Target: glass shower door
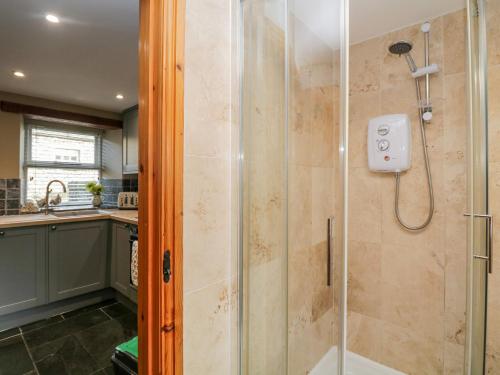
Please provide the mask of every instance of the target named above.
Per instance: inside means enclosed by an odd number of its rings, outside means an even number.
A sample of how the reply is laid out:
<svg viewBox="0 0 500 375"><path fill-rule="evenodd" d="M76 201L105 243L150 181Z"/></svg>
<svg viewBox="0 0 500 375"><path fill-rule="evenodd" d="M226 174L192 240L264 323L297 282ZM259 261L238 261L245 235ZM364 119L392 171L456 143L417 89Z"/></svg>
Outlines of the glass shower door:
<svg viewBox="0 0 500 375"><path fill-rule="evenodd" d="M240 369L241 375L320 375L337 373L337 339L339 330L337 297L342 288L339 276L340 256L340 225L341 169L339 155L340 119L340 38L341 32L340 5L343 1L279 0L246 0L241 2L241 50L242 54L240 152L241 187L240 270Z"/></svg>
<svg viewBox="0 0 500 375"><path fill-rule="evenodd" d="M492 270L491 255L492 218L490 214L488 196L488 129L487 106L487 60L486 37L486 3L482 0L470 0L467 4L468 23L469 113L469 166L468 171L469 187L468 218L468 273L467 306L466 361L467 374L485 374L486 337L488 274Z"/></svg>

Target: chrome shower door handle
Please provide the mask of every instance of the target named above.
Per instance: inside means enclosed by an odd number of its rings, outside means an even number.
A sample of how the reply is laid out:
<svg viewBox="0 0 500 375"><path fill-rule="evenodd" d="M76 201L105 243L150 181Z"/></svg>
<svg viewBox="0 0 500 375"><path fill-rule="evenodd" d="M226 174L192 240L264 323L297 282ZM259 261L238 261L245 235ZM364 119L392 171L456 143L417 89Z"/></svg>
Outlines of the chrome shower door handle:
<svg viewBox="0 0 500 375"><path fill-rule="evenodd" d="M333 239L333 233L334 217L332 216L327 219L327 286L330 287L332 283L331 276L331 263L332 259Z"/></svg>
<svg viewBox="0 0 500 375"><path fill-rule="evenodd" d="M473 217L476 218L483 218L487 220L487 232L488 230L486 241L486 256L473 254L473 258L485 260L487 262L488 272L491 274L493 270L492 268L493 256L493 219L492 215L488 214L474 214ZM468 217L473 216L470 214L463 214Z"/></svg>

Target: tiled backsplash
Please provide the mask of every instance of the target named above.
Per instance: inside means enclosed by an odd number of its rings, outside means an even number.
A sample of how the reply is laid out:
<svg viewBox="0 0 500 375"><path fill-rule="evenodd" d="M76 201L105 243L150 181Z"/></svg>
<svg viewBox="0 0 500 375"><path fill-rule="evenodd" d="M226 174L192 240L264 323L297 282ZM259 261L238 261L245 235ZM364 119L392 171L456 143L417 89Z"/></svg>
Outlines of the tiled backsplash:
<svg viewBox="0 0 500 375"><path fill-rule="evenodd" d="M0 216L6 215L10 215L19 214L20 203L21 197L21 179L0 179Z"/></svg>
<svg viewBox="0 0 500 375"><path fill-rule="evenodd" d="M122 179L102 179L101 182L104 187L104 191L102 195L103 201L103 205L106 207L116 207L117 205L118 193L123 192L138 192L138 180L136 175L133 176L127 176Z"/></svg>
<svg viewBox="0 0 500 375"><path fill-rule="evenodd" d="M15 215L19 214L21 202L21 185L22 187L21 179L0 179L0 216L9 215ZM123 191L126 192L131 192L138 191L138 180L136 175L126 176L123 179L102 179L102 183L105 189L104 193L102 194L103 202L103 207L113 208L117 206L118 193Z"/></svg>

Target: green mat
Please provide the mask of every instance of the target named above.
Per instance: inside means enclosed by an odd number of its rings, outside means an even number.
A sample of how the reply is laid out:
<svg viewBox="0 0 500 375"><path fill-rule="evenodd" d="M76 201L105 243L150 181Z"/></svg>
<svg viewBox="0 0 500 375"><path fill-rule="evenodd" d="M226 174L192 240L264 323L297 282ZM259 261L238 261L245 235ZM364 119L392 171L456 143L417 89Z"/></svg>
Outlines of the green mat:
<svg viewBox="0 0 500 375"><path fill-rule="evenodd" d="M130 354L132 356L137 359L138 357L138 338L137 336L132 339L124 343L120 344L117 348L117 350Z"/></svg>

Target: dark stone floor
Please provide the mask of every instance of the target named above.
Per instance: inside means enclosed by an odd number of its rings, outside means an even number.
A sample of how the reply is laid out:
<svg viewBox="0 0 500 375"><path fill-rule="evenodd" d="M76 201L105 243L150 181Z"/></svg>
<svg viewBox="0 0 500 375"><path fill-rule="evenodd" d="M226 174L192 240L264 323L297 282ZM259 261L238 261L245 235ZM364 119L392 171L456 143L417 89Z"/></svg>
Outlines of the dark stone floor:
<svg viewBox="0 0 500 375"><path fill-rule="evenodd" d="M130 310L124 305L113 300L109 300L101 303L65 313L40 321L5 331L0 332L0 375L22 375L26 374L53 375L99 375L114 374L110 359L115 347L137 335L137 318L135 313Z"/></svg>

